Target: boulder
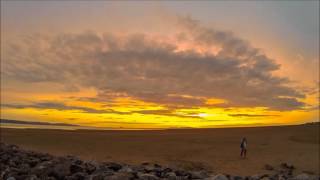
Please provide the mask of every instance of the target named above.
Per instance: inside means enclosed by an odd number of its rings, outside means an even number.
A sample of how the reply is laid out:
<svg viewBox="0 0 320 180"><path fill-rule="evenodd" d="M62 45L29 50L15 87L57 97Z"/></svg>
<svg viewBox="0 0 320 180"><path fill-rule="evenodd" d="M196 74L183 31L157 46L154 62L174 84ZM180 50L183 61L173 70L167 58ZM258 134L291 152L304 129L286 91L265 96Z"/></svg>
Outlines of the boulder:
<svg viewBox="0 0 320 180"><path fill-rule="evenodd" d="M188 172L183 170L176 170L175 172L176 176L190 176L192 175Z"/></svg>
<svg viewBox="0 0 320 180"><path fill-rule="evenodd" d="M206 180L228 180L228 179L225 175L221 174L217 174L219 175L212 176L205 179Z"/></svg>
<svg viewBox="0 0 320 180"><path fill-rule="evenodd" d="M162 173L164 174L160 177L168 179L169 180L176 180L177 178L176 174L173 172L169 172L165 173Z"/></svg>
<svg viewBox="0 0 320 180"><path fill-rule="evenodd" d="M310 178L308 174L304 173L303 173L301 174L300 174L294 177L293 179L296 180L309 180Z"/></svg>
<svg viewBox="0 0 320 180"><path fill-rule="evenodd" d="M100 172L99 174L99 172L92 174L86 178L89 180L100 180L109 179L107 178L111 176L115 173L113 173L109 171L110 172Z"/></svg>
<svg viewBox="0 0 320 180"><path fill-rule="evenodd" d="M69 176L66 176L65 179L68 180L85 180L87 176L87 174L82 172L78 172Z"/></svg>
<svg viewBox="0 0 320 180"><path fill-rule="evenodd" d="M132 168L128 166L123 166L119 171L119 172L123 172L132 173L134 172Z"/></svg>
<svg viewBox="0 0 320 180"><path fill-rule="evenodd" d="M51 175L58 179L63 179L64 177L69 175L70 173L71 175L70 167L70 163L60 163L62 164L57 164L54 166L50 175Z"/></svg>
<svg viewBox="0 0 320 180"><path fill-rule="evenodd" d="M47 177L47 176L53 172L53 168L54 166L53 162L49 161L45 161L41 163L40 163L36 166L30 171L31 173L36 175L41 178Z"/></svg>
<svg viewBox="0 0 320 180"><path fill-rule="evenodd" d="M82 165L75 164L71 164L70 168L70 172L73 174L74 173L80 172L84 172L84 167L80 166Z"/></svg>
<svg viewBox="0 0 320 180"><path fill-rule="evenodd" d="M209 177L207 172L203 171L192 171L194 172L190 172L191 178L194 179L203 179Z"/></svg>
<svg viewBox="0 0 320 180"><path fill-rule="evenodd" d="M258 175L253 175L248 179L253 180L259 180L260 178L260 176Z"/></svg>
<svg viewBox="0 0 320 180"><path fill-rule="evenodd" d="M34 167L41 161L39 159L32 157L28 158L26 161L29 165L30 167Z"/></svg>
<svg viewBox="0 0 320 180"><path fill-rule="evenodd" d="M118 172L117 173L113 174L115 175L109 176L106 178L103 179L105 180L130 180L134 178L134 175L130 173Z"/></svg>
<svg viewBox="0 0 320 180"><path fill-rule="evenodd" d="M151 174L143 173L142 174L138 174L139 179L142 180L157 180L160 179L156 176Z"/></svg>
<svg viewBox="0 0 320 180"><path fill-rule="evenodd" d="M268 177L264 177L259 180L272 180Z"/></svg>
<svg viewBox="0 0 320 180"><path fill-rule="evenodd" d="M123 167L121 165L117 163L110 162L108 163L103 163L102 166L107 167L109 169L114 170L112 171L117 171L121 169Z"/></svg>
<svg viewBox="0 0 320 180"><path fill-rule="evenodd" d="M85 171L89 174L93 173L96 169L96 166L91 163L86 162L84 163Z"/></svg>

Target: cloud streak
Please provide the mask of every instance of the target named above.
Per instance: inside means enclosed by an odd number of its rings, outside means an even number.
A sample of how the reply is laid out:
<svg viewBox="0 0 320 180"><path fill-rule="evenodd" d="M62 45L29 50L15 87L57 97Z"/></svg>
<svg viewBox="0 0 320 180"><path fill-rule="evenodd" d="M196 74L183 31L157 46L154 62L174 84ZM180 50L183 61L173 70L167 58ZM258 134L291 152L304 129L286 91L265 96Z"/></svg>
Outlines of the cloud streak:
<svg viewBox="0 0 320 180"><path fill-rule="evenodd" d="M254 117L252 118L257 117L273 117L278 116L280 115L275 115L261 114L229 114L229 116L236 117Z"/></svg>
<svg viewBox="0 0 320 180"><path fill-rule="evenodd" d="M73 124L61 123L51 123L45 122L29 121L14 120L4 119L0 119L0 124L14 124L31 125L37 125L54 126L80 126L78 125Z"/></svg>

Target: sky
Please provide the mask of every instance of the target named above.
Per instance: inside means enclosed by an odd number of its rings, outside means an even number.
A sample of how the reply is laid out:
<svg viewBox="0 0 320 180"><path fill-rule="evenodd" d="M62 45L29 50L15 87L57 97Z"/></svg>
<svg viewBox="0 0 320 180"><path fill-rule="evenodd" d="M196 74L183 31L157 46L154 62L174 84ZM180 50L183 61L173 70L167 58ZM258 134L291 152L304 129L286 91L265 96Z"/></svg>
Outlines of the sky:
<svg viewBox="0 0 320 180"><path fill-rule="evenodd" d="M124 129L201 128L247 126L260 126L298 124L319 121L319 1L160 1L119 2L113 1L1 1L1 119L8 119L54 123L64 123L90 127Z"/></svg>

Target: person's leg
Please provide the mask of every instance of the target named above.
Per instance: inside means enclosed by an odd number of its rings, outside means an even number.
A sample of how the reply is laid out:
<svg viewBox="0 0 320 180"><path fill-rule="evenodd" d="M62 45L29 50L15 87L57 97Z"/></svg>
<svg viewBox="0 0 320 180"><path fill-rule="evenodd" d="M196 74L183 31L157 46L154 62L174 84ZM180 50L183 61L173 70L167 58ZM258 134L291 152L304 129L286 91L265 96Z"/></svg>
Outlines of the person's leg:
<svg viewBox="0 0 320 180"><path fill-rule="evenodd" d="M243 157L243 148L241 148L240 155L240 157Z"/></svg>
<svg viewBox="0 0 320 180"><path fill-rule="evenodd" d="M246 158L246 155L247 151L248 150L244 149L244 158Z"/></svg>

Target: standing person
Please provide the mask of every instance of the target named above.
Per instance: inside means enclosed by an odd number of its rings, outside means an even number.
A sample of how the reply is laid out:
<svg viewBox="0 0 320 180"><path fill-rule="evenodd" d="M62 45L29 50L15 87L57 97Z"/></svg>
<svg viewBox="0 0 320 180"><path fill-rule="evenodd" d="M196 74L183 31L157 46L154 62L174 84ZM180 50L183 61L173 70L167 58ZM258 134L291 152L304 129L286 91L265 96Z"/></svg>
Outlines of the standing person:
<svg viewBox="0 0 320 180"><path fill-rule="evenodd" d="M241 151L240 156L244 158L246 158L247 146L247 141L245 137L243 138L242 138L240 146Z"/></svg>

